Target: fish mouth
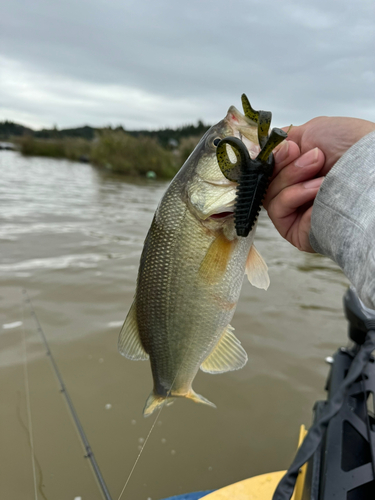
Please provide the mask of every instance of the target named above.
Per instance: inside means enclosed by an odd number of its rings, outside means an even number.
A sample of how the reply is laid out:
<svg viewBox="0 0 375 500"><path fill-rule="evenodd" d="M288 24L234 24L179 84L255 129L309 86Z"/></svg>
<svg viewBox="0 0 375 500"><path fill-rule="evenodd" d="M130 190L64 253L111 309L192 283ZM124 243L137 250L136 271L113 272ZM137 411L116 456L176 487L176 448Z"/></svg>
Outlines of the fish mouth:
<svg viewBox="0 0 375 500"><path fill-rule="evenodd" d="M228 218L232 216L233 216L234 212L222 212L220 213L213 214L209 217L212 219L217 220L219 219L220 220Z"/></svg>
<svg viewBox="0 0 375 500"><path fill-rule="evenodd" d="M234 106L230 106L230 107L224 120L225 120L229 123L237 127L256 127L257 129L257 123L256 123L248 117L246 116L242 113Z"/></svg>
<svg viewBox="0 0 375 500"><path fill-rule="evenodd" d="M244 115L233 106L231 106L228 111L226 116L224 120L228 123L232 131L233 136L239 138L245 145L249 152L251 158L254 159L258 154L260 150L258 139L258 127L256 123L251 120L251 119Z"/></svg>
<svg viewBox="0 0 375 500"><path fill-rule="evenodd" d="M215 220L221 220L228 219L234 216L234 207L225 207L223 210L219 211L216 212L210 215L209 218Z"/></svg>

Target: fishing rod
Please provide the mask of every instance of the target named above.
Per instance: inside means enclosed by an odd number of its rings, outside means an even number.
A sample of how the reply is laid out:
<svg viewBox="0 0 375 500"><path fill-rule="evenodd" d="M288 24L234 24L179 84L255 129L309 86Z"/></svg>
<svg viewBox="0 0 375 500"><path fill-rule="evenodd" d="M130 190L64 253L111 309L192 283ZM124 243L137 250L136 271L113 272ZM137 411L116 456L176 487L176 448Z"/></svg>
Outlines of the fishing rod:
<svg viewBox="0 0 375 500"><path fill-rule="evenodd" d="M103 496L107 500L112 500L111 496L105 482L99 467L97 463L93 452L73 404L55 360L51 351L46 337L35 311L31 300L28 294L27 290L23 289L24 300L29 306L32 315L37 326L37 330L40 334L46 349L46 353L49 358L54 371L60 386L60 391L64 396L68 407L86 452L85 458L89 459L95 476Z"/></svg>

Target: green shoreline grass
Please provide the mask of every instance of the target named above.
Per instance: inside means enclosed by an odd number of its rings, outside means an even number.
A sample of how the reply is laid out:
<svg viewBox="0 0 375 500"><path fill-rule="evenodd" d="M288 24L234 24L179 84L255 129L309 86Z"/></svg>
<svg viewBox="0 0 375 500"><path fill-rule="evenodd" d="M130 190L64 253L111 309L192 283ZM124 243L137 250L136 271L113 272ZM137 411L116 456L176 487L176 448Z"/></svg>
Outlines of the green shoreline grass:
<svg viewBox="0 0 375 500"><path fill-rule="evenodd" d="M135 137L120 130L102 129L92 141L86 139L69 137L50 139L42 139L29 136L18 137L13 139L22 154L29 156L42 156L56 158L63 158L74 161L88 161L98 167L106 169L116 173L133 176L146 176L147 172L152 171L160 178L170 179L174 176L198 143L200 137L186 137L181 139L179 144L175 149L161 147L156 138L144 136Z"/></svg>

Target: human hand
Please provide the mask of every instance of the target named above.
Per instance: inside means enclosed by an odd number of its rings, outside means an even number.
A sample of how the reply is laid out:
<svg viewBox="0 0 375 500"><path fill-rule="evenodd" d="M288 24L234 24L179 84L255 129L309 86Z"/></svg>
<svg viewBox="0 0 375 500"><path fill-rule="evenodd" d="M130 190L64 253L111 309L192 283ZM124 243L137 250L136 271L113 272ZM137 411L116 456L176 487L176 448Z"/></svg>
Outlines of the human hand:
<svg viewBox="0 0 375 500"><path fill-rule="evenodd" d="M375 123L353 118L338 118L320 117L314 119L299 127L293 127L288 135L288 141L283 143L275 154L275 169L264 203L270 217L275 226L282 236L299 249L308 252L313 252L309 239L311 223L312 204L323 181L324 177L336 162L351 146L365 135L375 130Z"/></svg>
<svg viewBox="0 0 375 500"><path fill-rule="evenodd" d="M375 130L375 123L357 118L335 117L317 117L300 126L292 127L288 135L288 140L294 141L299 147L302 155L316 147L320 149L325 156L325 160L324 167L320 173L325 176L332 167L348 149L366 135ZM283 129L287 131L288 127Z"/></svg>

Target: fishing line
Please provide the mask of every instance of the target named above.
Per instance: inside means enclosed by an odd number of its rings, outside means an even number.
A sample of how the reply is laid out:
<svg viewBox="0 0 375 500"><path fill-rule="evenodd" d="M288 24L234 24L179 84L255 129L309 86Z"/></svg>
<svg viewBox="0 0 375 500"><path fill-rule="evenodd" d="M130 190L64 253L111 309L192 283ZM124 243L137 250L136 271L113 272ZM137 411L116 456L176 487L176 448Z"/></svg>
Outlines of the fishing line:
<svg viewBox="0 0 375 500"><path fill-rule="evenodd" d="M163 405L159 410L151 427L135 461L130 472L123 488L117 500L120 500L129 482L138 462L140 458L152 432L156 424L165 405ZM167 394L166 399L170 396L172 389L181 368L183 364L184 358L183 359L170 388ZM190 345L189 348L185 355L186 356L190 349Z"/></svg>
<svg viewBox="0 0 375 500"><path fill-rule="evenodd" d="M35 499L38 500L37 487L37 483L35 461L35 459L33 429L31 411L30 393L29 380L28 368L27 349L26 339L25 324L25 311L24 304L23 302L22 315L23 319L22 334L23 340L24 362L24 381L26 396L27 417L28 421L29 437L31 453L31 458L33 475L34 487L34 491Z"/></svg>
<svg viewBox="0 0 375 500"><path fill-rule="evenodd" d="M21 410L20 405L21 407L22 396L20 391L17 391L18 400L16 409L17 417L19 423L22 428L25 432L30 449L31 451L30 436L30 432L27 426L27 423L24 422L21 414ZM36 453L34 453L35 459L36 471L38 478L38 489L39 493L43 498L44 500L48 500L44 493L43 489L44 485L43 472L40 464L37 457Z"/></svg>
<svg viewBox="0 0 375 500"><path fill-rule="evenodd" d="M27 291L23 289L23 304L28 303L30 308L30 312L33 317L46 349L46 353L49 357L54 371L59 383L61 392L64 396L68 406L72 418L86 452L86 458L89 458L93 471L105 500L113 500L109 492L102 475L82 426L66 388L51 351L46 337ZM146 445L157 422L164 407L162 406L157 414L148 434L136 459L118 499L120 500L128 484ZM183 363L182 362L166 397L170 396L172 389ZM36 484L36 479L34 455L32 450L33 463L34 485ZM23 320L24 318L24 306L23 308ZM29 429L33 428L29 424ZM33 451L33 441L31 447ZM38 500L37 496L34 497ZM187 352L189 352L190 346Z"/></svg>
<svg viewBox="0 0 375 500"><path fill-rule="evenodd" d="M118 498L120 500L129 482L138 462L148 441L151 434L156 424L165 405L163 405L159 410L151 427L135 461L130 472L123 488ZM170 396L174 384L181 368L183 364L184 359L183 359L170 388L167 394L166 399ZM189 348L185 355L186 356L189 351L190 347Z"/></svg>
<svg viewBox="0 0 375 500"><path fill-rule="evenodd" d="M144 449L149 438L157 422L164 407L165 406L162 406L157 414L157 415L151 427L147 436L135 461L127 479L123 488L118 498L118 500L120 500L128 484L136 466Z"/></svg>
<svg viewBox="0 0 375 500"><path fill-rule="evenodd" d="M65 385L55 360L49 346L47 339L34 309L30 298L27 291L24 288L23 293L24 303L28 303L31 314L33 317L37 327L37 331L40 333L42 340L56 376L60 387L60 391L63 395L83 445L86 452L85 458L89 458L94 475L97 480L98 486L105 500L112 500L112 498L107 487L96 460L79 418Z"/></svg>
<svg viewBox="0 0 375 500"><path fill-rule="evenodd" d="M165 403L158 412L154 421L138 455L131 470L123 488L117 500L120 500L130 480L133 473L142 453L151 434L159 418L162 411L166 405ZM189 346L182 360L179 368L173 380L170 388L167 394L166 399L170 396L175 382L183 365L185 359L189 353L191 349L195 339L197 332L196 332L193 337L192 341ZM214 343L211 339L210 346Z"/></svg>
<svg viewBox="0 0 375 500"><path fill-rule="evenodd" d="M49 357L54 371L60 386L60 390L64 396L83 445L86 452L86 458L89 458L93 471L105 500L113 500L109 492L102 475L84 431L66 388L51 351L44 332L34 309L30 298L27 291L24 288L23 292L24 298L24 302L29 304L30 310L36 324L37 329L41 336L46 349L46 353ZM162 406L157 414L153 423L141 448L118 498L121 499L138 463L147 443L164 407ZM183 365L185 359L192 348L193 342L191 342L184 356L166 397L170 397L173 388L176 380Z"/></svg>

